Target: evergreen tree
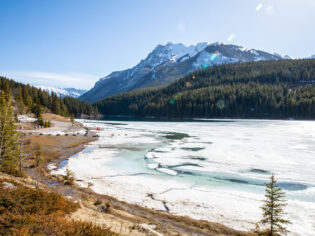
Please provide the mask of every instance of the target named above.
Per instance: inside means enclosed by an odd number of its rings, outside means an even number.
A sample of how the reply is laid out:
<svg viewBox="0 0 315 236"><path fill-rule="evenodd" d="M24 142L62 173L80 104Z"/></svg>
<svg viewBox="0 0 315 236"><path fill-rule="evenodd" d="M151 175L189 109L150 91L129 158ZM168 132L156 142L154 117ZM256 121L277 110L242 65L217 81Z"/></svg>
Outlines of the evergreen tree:
<svg viewBox="0 0 315 236"><path fill-rule="evenodd" d="M285 201L285 195L283 191L279 188L273 174L270 178L270 182L265 184L266 185L264 205L260 208L263 210L263 218L260 223L263 225L268 225L268 229L265 231L265 235L271 236L282 235L288 232L284 225L290 224L290 221L284 219L285 214L284 207L287 205Z"/></svg>
<svg viewBox="0 0 315 236"><path fill-rule="evenodd" d="M19 145L20 145L19 149L20 147L19 152L20 152L19 159L19 170L22 174L23 161L23 157L24 153L23 154L23 149L25 134L22 132L20 132L19 135ZM23 130L23 126L21 126L21 131Z"/></svg>
<svg viewBox="0 0 315 236"><path fill-rule="evenodd" d="M35 117L39 120L42 119L42 112L41 107L39 103L39 101L36 105L34 113L35 113Z"/></svg>
<svg viewBox="0 0 315 236"><path fill-rule="evenodd" d="M75 177L75 176L73 171L69 170L69 169L67 165L66 171L66 175L64 177L64 184L67 185L72 185L74 181Z"/></svg>
<svg viewBox="0 0 315 236"><path fill-rule="evenodd" d="M73 127L74 121L74 116L75 115L71 114L70 120L72 124Z"/></svg>
<svg viewBox="0 0 315 236"><path fill-rule="evenodd" d="M41 167L42 166L44 162L44 158L43 158L41 146L38 144L37 147L37 151L35 157L36 166L39 167Z"/></svg>
<svg viewBox="0 0 315 236"><path fill-rule="evenodd" d="M16 99L17 105L16 103L17 110L19 114L22 114L24 110L24 103L23 101L22 90L20 86L18 89L18 94Z"/></svg>
<svg viewBox="0 0 315 236"><path fill-rule="evenodd" d="M2 92L0 92L0 163L1 171L5 172L9 174L18 175L20 176L22 174L19 169L20 149L18 143L19 138L18 137L14 123L12 108L11 102L11 98Z"/></svg>
<svg viewBox="0 0 315 236"><path fill-rule="evenodd" d="M40 126L44 126L44 121L42 117L42 111L41 107L39 103L39 100L34 108L34 111L33 111L35 115L35 116L37 119L37 124Z"/></svg>

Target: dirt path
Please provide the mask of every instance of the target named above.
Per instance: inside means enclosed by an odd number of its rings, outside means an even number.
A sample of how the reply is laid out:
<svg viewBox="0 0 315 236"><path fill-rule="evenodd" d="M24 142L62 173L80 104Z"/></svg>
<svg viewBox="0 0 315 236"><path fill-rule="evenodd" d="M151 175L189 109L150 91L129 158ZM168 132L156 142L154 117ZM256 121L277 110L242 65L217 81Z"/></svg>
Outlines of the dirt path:
<svg viewBox="0 0 315 236"><path fill-rule="evenodd" d="M78 132L84 130L86 130L86 128L85 128L77 123L76 122L73 126L72 123L63 121L51 121L52 127L46 128L42 128L27 130L23 132L36 133L50 133L63 132L63 133Z"/></svg>

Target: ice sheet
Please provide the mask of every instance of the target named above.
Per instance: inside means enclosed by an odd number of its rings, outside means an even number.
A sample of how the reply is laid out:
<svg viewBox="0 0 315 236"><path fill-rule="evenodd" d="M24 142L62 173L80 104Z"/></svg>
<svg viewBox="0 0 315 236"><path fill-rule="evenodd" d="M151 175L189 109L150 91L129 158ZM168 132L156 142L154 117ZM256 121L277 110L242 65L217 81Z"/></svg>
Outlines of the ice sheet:
<svg viewBox="0 0 315 236"><path fill-rule="evenodd" d="M312 235L315 219L315 122L303 121L231 120L228 122L122 122L92 123L87 124L92 127L101 127L100 138L93 144L96 148L88 152L82 152L69 160L68 168L74 171L79 184L85 187L89 185L96 192L111 195L119 199L144 206L166 211L164 202L171 213L222 223L234 228L244 230L252 229L261 217L261 207L264 194L264 184L268 179L271 173L275 174L280 185L286 193L288 201L288 218L294 223L288 227L293 233L300 235ZM165 138L165 133L184 133L190 135L179 140L173 140ZM65 172L65 167L53 172L61 174Z"/></svg>

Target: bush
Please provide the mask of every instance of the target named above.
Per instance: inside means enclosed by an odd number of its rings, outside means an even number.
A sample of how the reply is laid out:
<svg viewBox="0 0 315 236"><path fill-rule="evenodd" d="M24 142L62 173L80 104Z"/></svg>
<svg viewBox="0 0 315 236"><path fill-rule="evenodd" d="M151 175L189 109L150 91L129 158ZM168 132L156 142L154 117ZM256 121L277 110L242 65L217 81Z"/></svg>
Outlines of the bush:
<svg viewBox="0 0 315 236"><path fill-rule="evenodd" d="M64 184L67 185L72 185L74 181L75 177L73 172L67 168L66 171L66 175L62 178L64 178Z"/></svg>
<svg viewBox="0 0 315 236"><path fill-rule="evenodd" d="M94 226L92 224L88 223L67 220L66 215L73 212L79 208L79 205L68 200L61 195L56 193L51 193L41 190L28 188L14 184L17 187L13 188L4 188L2 182L0 182L0 229L1 235L106 235L117 235L109 230Z"/></svg>

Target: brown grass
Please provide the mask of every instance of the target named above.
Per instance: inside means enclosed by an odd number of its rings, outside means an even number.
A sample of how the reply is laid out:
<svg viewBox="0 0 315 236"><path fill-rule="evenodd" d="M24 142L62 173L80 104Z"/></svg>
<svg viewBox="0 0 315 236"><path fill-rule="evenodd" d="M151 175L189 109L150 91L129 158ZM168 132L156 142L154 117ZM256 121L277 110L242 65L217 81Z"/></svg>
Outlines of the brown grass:
<svg viewBox="0 0 315 236"><path fill-rule="evenodd" d="M16 123L17 129L20 130L20 129L27 130L31 130L35 129L36 125L37 124L28 122L26 123Z"/></svg>
<svg viewBox="0 0 315 236"><path fill-rule="evenodd" d="M86 223L78 221L67 220L66 215L70 214L78 209L79 205L68 200L59 194L47 192L43 190L35 189L31 189L17 184L13 182L15 188L4 188L3 182L0 182L0 229L1 235L106 235L117 235L109 230L101 227L95 226L90 223Z"/></svg>
<svg viewBox="0 0 315 236"><path fill-rule="evenodd" d="M28 160L29 161L34 159L35 155L38 145L41 145L42 152L44 159L44 163L47 163L53 160L70 151L67 149L75 148L79 146L90 142L94 140L94 139L88 137L80 136L57 136L37 135L27 135L26 138L28 144L25 146L24 153L30 153Z"/></svg>
<svg viewBox="0 0 315 236"><path fill-rule="evenodd" d="M76 142L74 142L72 143L67 146L67 148L72 148L77 147L77 146L86 144L90 142L92 140L80 140Z"/></svg>
<svg viewBox="0 0 315 236"><path fill-rule="evenodd" d="M51 120L55 121L70 122L70 120L66 118L65 117L50 113L44 113L42 116L44 120L48 120L53 121Z"/></svg>

